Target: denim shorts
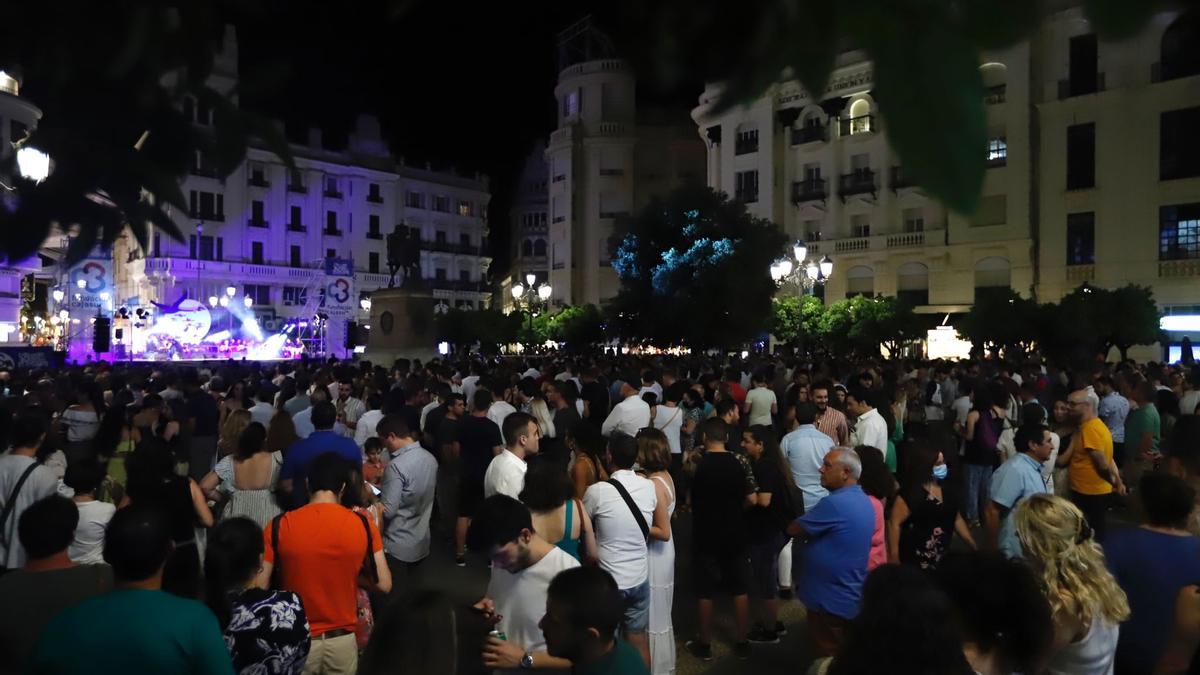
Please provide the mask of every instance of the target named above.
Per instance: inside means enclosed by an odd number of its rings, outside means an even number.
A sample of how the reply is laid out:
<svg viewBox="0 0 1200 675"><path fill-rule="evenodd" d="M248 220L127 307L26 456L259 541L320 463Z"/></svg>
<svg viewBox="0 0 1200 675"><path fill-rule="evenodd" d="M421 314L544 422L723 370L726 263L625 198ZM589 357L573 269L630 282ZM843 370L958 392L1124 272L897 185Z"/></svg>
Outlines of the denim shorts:
<svg viewBox="0 0 1200 675"><path fill-rule="evenodd" d="M623 627L626 633L645 633L648 629L650 594L650 588L648 579L639 585L628 589L620 589L619 593L621 597L624 609Z"/></svg>

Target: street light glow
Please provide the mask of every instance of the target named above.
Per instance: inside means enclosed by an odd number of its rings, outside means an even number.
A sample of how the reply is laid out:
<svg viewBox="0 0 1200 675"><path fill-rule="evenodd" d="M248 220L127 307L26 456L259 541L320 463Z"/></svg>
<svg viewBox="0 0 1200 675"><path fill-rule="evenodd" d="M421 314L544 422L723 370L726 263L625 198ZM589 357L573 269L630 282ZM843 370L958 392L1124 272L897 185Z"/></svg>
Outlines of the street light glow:
<svg viewBox="0 0 1200 675"><path fill-rule="evenodd" d="M229 296L224 296L220 298L219 303L221 307L227 308L229 304Z"/></svg>
<svg viewBox="0 0 1200 675"><path fill-rule="evenodd" d="M76 283L77 287L81 290L85 289L87 285L87 280L80 278L82 279L77 279Z"/></svg>
<svg viewBox="0 0 1200 675"><path fill-rule="evenodd" d="M549 299L552 293L552 287L548 284L542 284L537 291L539 298L544 301Z"/></svg>
<svg viewBox="0 0 1200 675"><path fill-rule="evenodd" d="M831 276L833 267L833 261L826 255L822 257L819 263L819 268L822 276L828 278Z"/></svg>
<svg viewBox="0 0 1200 675"><path fill-rule="evenodd" d="M247 309L251 308L253 304L253 299L247 295L243 297L243 304Z"/></svg>
<svg viewBox="0 0 1200 675"><path fill-rule="evenodd" d="M525 287L518 283L511 287L511 293L514 299L518 299L522 297L525 293Z"/></svg>
<svg viewBox="0 0 1200 675"><path fill-rule="evenodd" d="M232 285L226 286L225 292L227 297L232 298L236 293L236 287Z"/></svg>
<svg viewBox="0 0 1200 675"><path fill-rule="evenodd" d="M804 262L807 256L807 248L805 244L802 240L797 240L793 248L793 252L796 263L801 264Z"/></svg>
<svg viewBox="0 0 1200 675"><path fill-rule="evenodd" d="M65 296L65 292L59 288L57 288L52 291L52 297L56 303L61 303Z"/></svg>
<svg viewBox="0 0 1200 675"><path fill-rule="evenodd" d="M50 156L44 152L29 146L23 146L17 151L16 155L19 172L23 178L39 183L45 180L50 172Z"/></svg>
<svg viewBox="0 0 1200 675"><path fill-rule="evenodd" d="M214 295L207 298L211 308L215 308L218 303L218 297Z"/></svg>

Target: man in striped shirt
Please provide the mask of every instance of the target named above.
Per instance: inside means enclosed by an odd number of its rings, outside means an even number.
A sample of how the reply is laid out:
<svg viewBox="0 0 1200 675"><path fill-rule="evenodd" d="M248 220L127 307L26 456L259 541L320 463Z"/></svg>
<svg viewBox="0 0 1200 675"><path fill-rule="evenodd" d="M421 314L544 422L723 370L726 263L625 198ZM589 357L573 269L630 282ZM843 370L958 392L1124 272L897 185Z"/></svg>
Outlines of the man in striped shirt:
<svg viewBox="0 0 1200 675"><path fill-rule="evenodd" d="M847 444L849 435L848 423L844 414L828 405L829 401L831 386L828 382L823 381L814 385L812 389L812 401L816 405L818 413L815 423L816 428L834 440L836 445L843 446Z"/></svg>

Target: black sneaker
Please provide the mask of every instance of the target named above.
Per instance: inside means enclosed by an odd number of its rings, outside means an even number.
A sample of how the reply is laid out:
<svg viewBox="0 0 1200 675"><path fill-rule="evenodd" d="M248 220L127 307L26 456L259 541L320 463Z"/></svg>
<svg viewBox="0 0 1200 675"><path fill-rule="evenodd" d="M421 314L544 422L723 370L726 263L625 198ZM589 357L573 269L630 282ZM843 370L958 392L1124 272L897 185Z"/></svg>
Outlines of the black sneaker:
<svg viewBox="0 0 1200 675"><path fill-rule="evenodd" d="M777 631L766 629L760 626L756 626L747 636L748 643L763 644L778 644L780 641Z"/></svg>
<svg viewBox="0 0 1200 675"><path fill-rule="evenodd" d="M788 635L788 630L786 626L781 622L777 620L775 627L775 631L776 635L781 637Z"/></svg>
<svg viewBox="0 0 1200 675"><path fill-rule="evenodd" d="M735 643L733 651L736 657L741 660L746 660L750 658L751 654L751 647L749 641L744 641ZM775 642L778 642L777 638Z"/></svg>
<svg viewBox="0 0 1200 675"><path fill-rule="evenodd" d="M697 658L703 661L711 661L713 658L711 645L706 643L702 643L697 640L693 640L685 642L685 647L687 651Z"/></svg>
<svg viewBox="0 0 1200 675"><path fill-rule="evenodd" d="M466 560L465 555L455 555L455 565L458 567L466 567Z"/></svg>

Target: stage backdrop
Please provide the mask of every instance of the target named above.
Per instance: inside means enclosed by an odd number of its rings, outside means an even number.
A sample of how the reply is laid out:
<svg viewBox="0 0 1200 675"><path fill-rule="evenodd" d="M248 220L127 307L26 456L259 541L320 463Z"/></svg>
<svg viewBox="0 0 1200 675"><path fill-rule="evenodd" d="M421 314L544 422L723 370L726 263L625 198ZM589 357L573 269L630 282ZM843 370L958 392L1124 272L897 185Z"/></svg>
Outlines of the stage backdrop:
<svg viewBox="0 0 1200 675"><path fill-rule="evenodd" d="M330 258L325 260L326 280L323 296L323 308L328 317L326 333L326 351L345 359L348 355L345 346L346 322L353 318L358 302L354 287L354 269L352 260L343 258Z"/></svg>

